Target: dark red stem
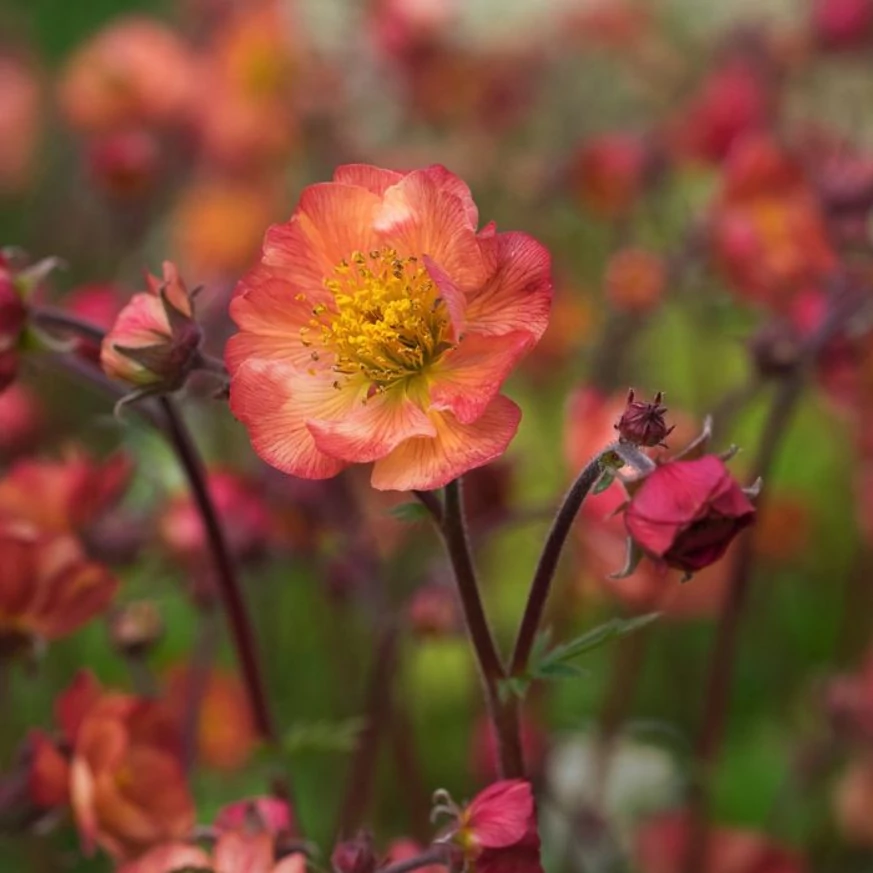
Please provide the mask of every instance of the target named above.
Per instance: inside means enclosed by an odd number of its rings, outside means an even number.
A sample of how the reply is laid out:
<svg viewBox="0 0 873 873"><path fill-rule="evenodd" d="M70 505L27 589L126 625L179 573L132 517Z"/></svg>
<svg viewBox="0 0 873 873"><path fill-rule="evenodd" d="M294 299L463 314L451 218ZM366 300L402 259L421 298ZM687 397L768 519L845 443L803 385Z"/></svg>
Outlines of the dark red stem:
<svg viewBox="0 0 873 873"><path fill-rule="evenodd" d="M523 675L527 668L530 655L543 617L551 586L564 545L583 502L603 472L602 454L599 454L587 464L569 489L555 517L535 571L513 652L509 673L514 676Z"/></svg>

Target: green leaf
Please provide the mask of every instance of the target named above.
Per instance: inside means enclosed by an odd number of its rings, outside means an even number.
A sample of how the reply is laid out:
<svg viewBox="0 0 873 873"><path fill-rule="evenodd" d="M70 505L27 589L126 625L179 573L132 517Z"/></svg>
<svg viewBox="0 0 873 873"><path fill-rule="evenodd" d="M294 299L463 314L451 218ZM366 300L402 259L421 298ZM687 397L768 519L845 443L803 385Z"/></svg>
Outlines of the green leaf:
<svg viewBox="0 0 873 873"><path fill-rule="evenodd" d="M498 692L501 702L507 702L510 698L514 696L521 700L525 697L530 684L530 676L509 676L499 682L498 687Z"/></svg>
<svg viewBox="0 0 873 873"><path fill-rule="evenodd" d="M286 733L282 742L282 750L289 755L317 752L326 753L345 753L353 751L357 744L359 735L365 726L365 719L356 717L340 722L319 721L294 725Z"/></svg>
<svg viewBox="0 0 873 873"><path fill-rule="evenodd" d="M575 665L558 661L559 662L545 662L537 666L534 673L536 678L545 679L569 679L578 678L586 674L587 671Z"/></svg>
<svg viewBox="0 0 873 873"><path fill-rule="evenodd" d="M568 642L554 647L534 668L534 673L541 673L543 668L551 664L566 662L595 649L609 641L626 635L646 626L659 617L660 613L651 613L630 619L615 618L595 628Z"/></svg>
<svg viewBox="0 0 873 873"><path fill-rule="evenodd" d="M592 490L592 494L596 495L601 493L607 489L613 482L615 478L615 471L611 469L605 469L595 484Z"/></svg>
<svg viewBox="0 0 873 873"><path fill-rule="evenodd" d="M406 523L416 523L427 520L429 516L428 510L419 501L411 501L405 503L399 504L389 509L388 514L400 521Z"/></svg>

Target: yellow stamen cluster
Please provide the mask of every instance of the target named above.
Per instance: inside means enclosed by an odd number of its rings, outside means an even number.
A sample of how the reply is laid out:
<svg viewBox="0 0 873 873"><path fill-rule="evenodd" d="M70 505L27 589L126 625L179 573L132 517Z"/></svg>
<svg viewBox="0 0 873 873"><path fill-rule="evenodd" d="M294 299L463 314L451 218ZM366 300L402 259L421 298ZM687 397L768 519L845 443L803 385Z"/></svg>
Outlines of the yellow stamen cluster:
<svg viewBox="0 0 873 873"><path fill-rule="evenodd" d="M394 249L386 248L366 253L356 252L335 267L333 276L324 283L333 296L333 306L315 305L309 328L303 328L300 335L305 345L314 345L318 342L335 354L334 371L347 376L363 374L377 390L383 390L391 384L420 372L451 346L448 336L449 321L448 310L427 270L415 257L400 258ZM320 353L314 348L312 355L316 361Z"/></svg>

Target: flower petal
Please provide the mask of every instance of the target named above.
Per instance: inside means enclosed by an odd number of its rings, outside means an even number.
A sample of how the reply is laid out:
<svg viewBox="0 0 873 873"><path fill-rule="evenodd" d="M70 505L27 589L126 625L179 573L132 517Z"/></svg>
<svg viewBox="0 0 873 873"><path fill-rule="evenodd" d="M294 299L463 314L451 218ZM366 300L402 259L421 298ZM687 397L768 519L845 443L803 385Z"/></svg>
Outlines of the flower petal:
<svg viewBox="0 0 873 873"><path fill-rule="evenodd" d="M386 244L396 247L401 255L430 256L463 291L468 292L481 286L488 276L489 265L475 232L475 224L471 223L470 201L463 199L458 184L447 184L447 178L456 179L442 167L412 172L386 191L381 205L375 214L374 227ZM469 193L464 184L457 180L461 187Z"/></svg>
<svg viewBox="0 0 873 873"><path fill-rule="evenodd" d="M510 399L497 395L474 424L462 424L450 413L430 413L430 418L437 432L434 438L416 437L403 442L386 457L377 461L373 470L371 482L374 488L381 490L427 490L441 487L471 469L486 464L503 453L517 431L521 415L520 409Z"/></svg>
<svg viewBox="0 0 873 873"><path fill-rule="evenodd" d="M307 426L308 421L339 419L353 411L362 398L365 387L350 383L345 384L338 390L329 376L312 376L300 373L285 363L255 359L242 363L231 382L230 404L233 414L247 427L254 450L265 461L283 472L306 478L317 479L333 477L347 464L318 450Z"/></svg>
<svg viewBox="0 0 873 873"><path fill-rule="evenodd" d="M536 830L534 799L530 783L524 779L500 780L489 786L473 799L466 812L468 831L478 847L497 849L521 843L529 833Z"/></svg>
<svg viewBox="0 0 873 873"><path fill-rule="evenodd" d="M272 226L266 233L261 263L292 282L298 292L304 292L311 296L324 293L324 280L332 275L335 267L355 251L369 252L377 241L373 228L373 219L380 201L376 195L360 187L331 182L315 184L306 188L301 195L299 206L288 222Z"/></svg>
<svg viewBox="0 0 873 873"><path fill-rule="evenodd" d="M333 177L333 182L348 185L359 186L381 197L388 188L396 184L403 178L405 174L365 164L349 164L338 167L335 171Z"/></svg>
<svg viewBox="0 0 873 873"><path fill-rule="evenodd" d="M529 235L519 232L507 232L481 240L494 265L494 272L480 290L469 295L466 316L469 329L478 333L499 335L525 329L538 340L547 328L552 296L551 257L547 249Z"/></svg>
<svg viewBox="0 0 873 873"><path fill-rule="evenodd" d="M457 348L447 354L431 371L435 380L430 389L431 408L443 411L451 411L462 425L475 422L498 393L504 381L516 363L533 344L533 337L527 332L516 332L501 336L488 336L469 334L462 338Z"/></svg>
<svg viewBox="0 0 873 873"><path fill-rule="evenodd" d="M306 333L310 330L313 303L329 300L331 296L327 290L315 301L310 295L305 299L297 299L298 292L290 281L274 274L268 268L257 267L240 280L230 307L230 315L241 331L230 338L225 349L225 362L232 376L243 362L254 357L285 362L304 372L314 369L319 370L329 367L331 356L318 347L304 345L301 329ZM318 343L318 332L313 330L313 339Z"/></svg>
<svg viewBox="0 0 873 873"><path fill-rule="evenodd" d="M350 413L339 419L311 421L307 424L319 451L347 462L368 463L388 455L396 446L410 438L436 436L436 430L428 417L415 402L410 399L403 389L393 389L369 398Z"/></svg>

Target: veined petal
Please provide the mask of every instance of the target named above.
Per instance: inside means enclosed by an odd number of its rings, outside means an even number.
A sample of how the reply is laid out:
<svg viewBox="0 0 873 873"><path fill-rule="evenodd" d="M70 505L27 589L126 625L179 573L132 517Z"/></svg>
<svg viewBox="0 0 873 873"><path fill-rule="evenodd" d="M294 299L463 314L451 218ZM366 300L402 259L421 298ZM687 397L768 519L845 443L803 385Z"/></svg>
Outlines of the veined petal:
<svg viewBox="0 0 873 873"><path fill-rule="evenodd" d="M330 182L316 184L306 188L301 195L299 206L289 221L272 226L267 232L262 253L262 263L293 283L297 292L311 294L324 293L324 280L330 277L338 263L356 251L368 252L377 244L377 238L373 231L373 222L380 198L364 188Z"/></svg>
<svg viewBox="0 0 873 873"><path fill-rule="evenodd" d="M436 437L436 429L428 417L403 389L393 389L369 398L350 413L339 419L328 421L321 420L308 422L307 426L312 434L317 448L323 453L347 462L368 463L386 456L403 441L416 437Z"/></svg>
<svg viewBox="0 0 873 873"><path fill-rule="evenodd" d="M217 871L232 871L232 873L271 873L274 866L273 840L267 832L248 834L240 831L225 832L219 839L214 850L214 866Z"/></svg>
<svg viewBox="0 0 873 873"><path fill-rule="evenodd" d="M476 421L499 391L504 381L516 363L533 345L534 339L529 333L521 331L499 336L469 334L463 337L457 348L446 354L431 371L434 381L430 389L431 409L452 412L460 423L469 424Z"/></svg>
<svg viewBox="0 0 873 873"><path fill-rule="evenodd" d="M467 294L484 283L488 275L488 263L475 232L468 204L459 195L457 186L446 187L442 173L449 173L441 167L439 172L428 170L414 171L386 191L382 203L376 212L374 226L384 242L393 246L403 255L430 256L449 277Z"/></svg>
<svg viewBox="0 0 873 873"><path fill-rule="evenodd" d="M230 338L225 350L225 360L229 371L232 375L243 362L254 357L285 362L302 371L319 370L329 367L332 357L319 343L320 336L318 330L311 327L313 304L323 301L321 295L314 301L310 295L305 299L297 299L298 292L289 281L273 274L267 268L257 267L241 279L230 305L230 315L241 331ZM324 288L324 299L331 297ZM305 339L313 345L304 345ZM311 340L306 338L311 332Z"/></svg>
<svg viewBox="0 0 873 873"><path fill-rule="evenodd" d="M333 182L348 185L359 186L381 197L388 188L396 184L404 177L403 173L393 171L364 164L349 164L338 167L335 171L333 177Z"/></svg>
<svg viewBox="0 0 873 873"><path fill-rule="evenodd" d="M464 333L465 323L466 296L456 284L432 258L425 254L423 261L430 277L436 285L440 297L445 304L448 312L452 330L451 339L456 340Z"/></svg>
<svg viewBox="0 0 873 873"><path fill-rule="evenodd" d="M503 453L515 434L521 417L521 412L517 405L499 394L491 402L479 418L473 424L462 424L450 413L430 412L430 418L437 432L435 437L416 437L403 442L386 457L376 461L370 483L379 490L427 490L441 487L471 469L486 464Z"/></svg>
<svg viewBox="0 0 873 873"><path fill-rule="evenodd" d="M552 296L551 257L547 249L527 234L519 232L507 232L481 240L494 265L494 272L479 290L469 294L466 316L469 329L478 333L499 335L525 329L538 340L547 328Z"/></svg>
<svg viewBox="0 0 873 873"><path fill-rule="evenodd" d="M319 450L307 425L309 421L339 419L353 411L360 402L366 389L361 383L340 383L340 389L335 388L330 374L312 376L300 373L285 363L254 359L243 363L236 372L231 384L230 404L233 414L248 428L253 447L262 459L283 472L306 478L329 478L345 467L346 463Z"/></svg>
<svg viewBox="0 0 873 873"><path fill-rule="evenodd" d="M535 826L534 800L530 783L522 779L497 781L481 792L471 803L467 812L470 835L477 845L483 848L504 848L521 842Z"/></svg>

